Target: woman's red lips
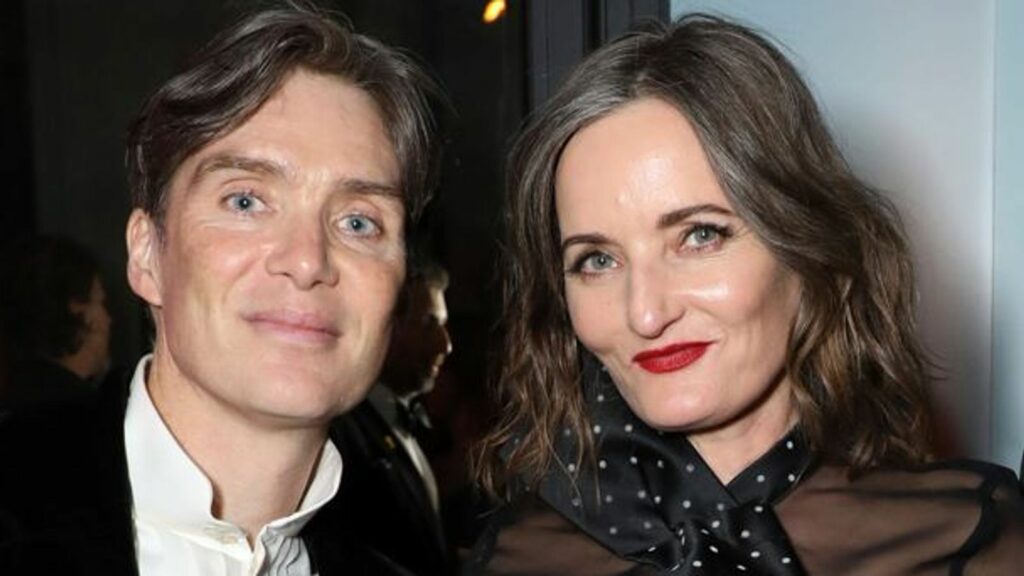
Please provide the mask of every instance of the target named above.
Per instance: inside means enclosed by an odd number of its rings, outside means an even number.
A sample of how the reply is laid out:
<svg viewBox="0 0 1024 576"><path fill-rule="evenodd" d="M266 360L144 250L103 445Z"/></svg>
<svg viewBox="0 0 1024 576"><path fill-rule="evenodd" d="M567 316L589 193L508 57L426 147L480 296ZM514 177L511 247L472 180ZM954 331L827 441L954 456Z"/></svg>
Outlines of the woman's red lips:
<svg viewBox="0 0 1024 576"><path fill-rule="evenodd" d="M658 349L640 352L634 356L633 361L646 371L654 373L665 373L680 370L699 360L713 342L686 342L671 345Z"/></svg>

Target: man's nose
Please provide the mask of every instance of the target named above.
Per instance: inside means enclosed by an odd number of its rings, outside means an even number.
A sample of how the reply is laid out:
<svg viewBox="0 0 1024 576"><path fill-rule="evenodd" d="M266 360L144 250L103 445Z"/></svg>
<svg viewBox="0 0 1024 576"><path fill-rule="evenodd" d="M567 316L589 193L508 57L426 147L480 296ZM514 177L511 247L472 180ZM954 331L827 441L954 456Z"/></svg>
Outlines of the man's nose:
<svg viewBox="0 0 1024 576"><path fill-rule="evenodd" d="M449 333L446 327L442 324L437 326L437 341L438 345L437 349L439 355L447 356L451 354L452 350L452 344Z"/></svg>
<svg viewBox="0 0 1024 576"><path fill-rule="evenodd" d="M299 289L308 290L320 284L332 286L338 282L338 271L330 256L329 240L323 227L319 222L304 222L292 221L279 232L279 238L266 260L267 269L270 274L287 276Z"/></svg>
<svg viewBox="0 0 1024 576"><path fill-rule="evenodd" d="M679 293L678 286L674 286L671 275L665 269L663 263L653 263L643 266L630 267L626 291L626 301L628 325L633 332L645 338L657 338L672 324L685 313L684 297Z"/></svg>

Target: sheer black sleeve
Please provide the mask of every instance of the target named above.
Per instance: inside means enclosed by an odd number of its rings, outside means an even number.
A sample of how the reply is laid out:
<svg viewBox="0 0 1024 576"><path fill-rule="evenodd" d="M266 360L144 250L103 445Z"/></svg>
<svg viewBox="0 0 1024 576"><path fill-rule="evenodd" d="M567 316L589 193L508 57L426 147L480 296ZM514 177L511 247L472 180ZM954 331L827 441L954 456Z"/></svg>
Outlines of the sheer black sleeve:
<svg viewBox="0 0 1024 576"><path fill-rule="evenodd" d="M487 575L492 576L545 576L549 575L582 576L642 576L656 574L655 570L620 558L582 532L572 523L542 501L528 494L507 506L496 513L484 535L477 544L464 571L465 576Z"/></svg>
<svg viewBox="0 0 1024 576"><path fill-rule="evenodd" d="M977 462L956 462L936 465L919 470L877 470L850 480L845 468L830 466L817 467L774 509L809 575L1012 575L1024 572L1024 504L1016 475L1007 469ZM495 514L487 533L476 546L465 575L641 575L658 573L656 569L621 558L580 530L575 524L537 498L528 495Z"/></svg>
<svg viewBox="0 0 1024 576"><path fill-rule="evenodd" d="M953 462L914 471L877 470L851 480L843 468L823 466L804 480L792 494L777 506L777 513L809 574L920 574L925 575L970 574L1019 574L1024 566L1024 509L1016 476L1007 469L977 462Z"/></svg>

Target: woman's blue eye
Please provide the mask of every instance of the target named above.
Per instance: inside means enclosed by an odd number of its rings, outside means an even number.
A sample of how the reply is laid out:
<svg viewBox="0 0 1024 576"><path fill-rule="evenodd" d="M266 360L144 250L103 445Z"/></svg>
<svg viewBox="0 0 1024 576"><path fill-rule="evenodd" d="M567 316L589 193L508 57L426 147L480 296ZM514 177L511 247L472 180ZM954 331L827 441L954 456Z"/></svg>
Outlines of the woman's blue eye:
<svg viewBox="0 0 1024 576"><path fill-rule="evenodd" d="M349 234L360 236L373 236L379 234L380 228L374 220L366 216L358 214L354 214L343 217L340 221L339 225L342 231Z"/></svg>
<svg viewBox="0 0 1024 576"><path fill-rule="evenodd" d="M596 274L616 267L617 263L611 255L603 252L593 252L584 255L577 260L576 264L572 267L571 272L583 274Z"/></svg>
<svg viewBox="0 0 1024 576"><path fill-rule="evenodd" d="M591 268L598 269L604 269L612 267L614 263L613 259L606 254L595 254L588 259Z"/></svg>
<svg viewBox="0 0 1024 576"><path fill-rule="evenodd" d="M702 224L695 226L688 231L684 238L684 245L694 248L701 248L710 246L719 243L728 235L725 229L714 225Z"/></svg>

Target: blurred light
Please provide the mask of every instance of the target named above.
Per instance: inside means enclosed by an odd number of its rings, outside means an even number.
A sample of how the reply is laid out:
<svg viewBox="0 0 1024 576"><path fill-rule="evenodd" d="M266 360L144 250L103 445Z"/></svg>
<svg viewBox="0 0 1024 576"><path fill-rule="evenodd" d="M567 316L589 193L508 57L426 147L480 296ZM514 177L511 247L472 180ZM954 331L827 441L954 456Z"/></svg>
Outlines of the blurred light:
<svg viewBox="0 0 1024 576"><path fill-rule="evenodd" d="M504 15L506 8L506 4L505 0L490 0L485 7L482 19L484 23L490 24L495 22Z"/></svg>

